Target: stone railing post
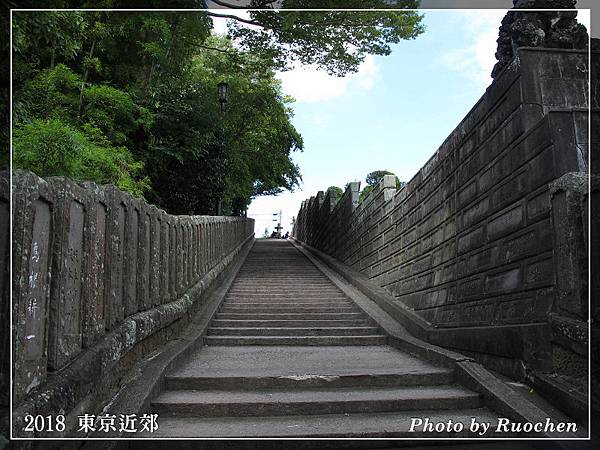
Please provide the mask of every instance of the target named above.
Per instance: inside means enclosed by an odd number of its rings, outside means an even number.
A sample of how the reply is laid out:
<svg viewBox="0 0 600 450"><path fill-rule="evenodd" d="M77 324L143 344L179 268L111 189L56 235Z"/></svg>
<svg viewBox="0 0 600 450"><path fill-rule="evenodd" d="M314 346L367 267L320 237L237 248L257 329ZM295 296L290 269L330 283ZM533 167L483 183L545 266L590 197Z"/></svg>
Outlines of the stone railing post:
<svg viewBox="0 0 600 450"><path fill-rule="evenodd" d="M553 359L556 365L573 372L572 375L584 375L587 364L588 330L587 326L588 304L588 255L589 233L587 228L588 182L588 173L572 172L564 175L549 185L552 213L552 222L554 234L554 256L555 300L550 317L554 342L562 348L573 352L581 358L579 365L562 350L555 349ZM568 362L562 361L566 357L570 358ZM595 190L598 191L597 180Z"/></svg>

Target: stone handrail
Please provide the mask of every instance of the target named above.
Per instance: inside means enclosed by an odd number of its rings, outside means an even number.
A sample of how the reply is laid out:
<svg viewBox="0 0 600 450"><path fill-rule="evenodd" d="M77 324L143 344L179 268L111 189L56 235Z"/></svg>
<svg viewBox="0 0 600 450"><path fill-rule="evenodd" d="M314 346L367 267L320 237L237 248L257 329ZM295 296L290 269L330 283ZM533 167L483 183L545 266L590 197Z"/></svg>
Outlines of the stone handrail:
<svg viewBox="0 0 600 450"><path fill-rule="evenodd" d="M42 179L31 173L17 170L12 175L13 241L13 398L16 404L39 404L39 392L51 390L58 379L79 363L100 378L113 365L121 362L136 345L160 331L165 330L188 313L201 294L247 240L253 236L254 220L240 217L184 216L171 215L110 185L102 186L87 182L79 183L63 178ZM65 398L63 408L67 410L85 397L88 388L78 386Z"/></svg>

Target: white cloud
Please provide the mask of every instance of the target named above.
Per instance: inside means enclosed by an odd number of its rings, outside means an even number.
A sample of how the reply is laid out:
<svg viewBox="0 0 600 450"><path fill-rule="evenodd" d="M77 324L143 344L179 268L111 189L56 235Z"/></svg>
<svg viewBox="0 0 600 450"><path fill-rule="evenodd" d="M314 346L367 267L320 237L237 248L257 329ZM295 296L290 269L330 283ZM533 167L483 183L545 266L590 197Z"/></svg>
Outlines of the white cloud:
<svg viewBox="0 0 600 450"><path fill-rule="evenodd" d="M503 9L489 9L487 10L471 10L457 11L458 19L456 25L464 28L466 32L467 42L465 46L452 50L441 55L439 62L454 71L462 73L470 78L484 90L491 82L491 72L496 62L495 54L497 46L498 29L507 10ZM590 10L579 10L577 20L589 29L590 25ZM582 9L585 5L579 5Z"/></svg>
<svg viewBox="0 0 600 450"><path fill-rule="evenodd" d="M379 73L379 69L373 56L367 55L364 62L360 66L358 72L342 77L332 76L321 70L313 66L301 66L285 72L277 73L282 82L282 87L285 93L292 96L299 102L304 102L311 103L325 101L342 96L352 87L364 90L369 90L373 88L377 79Z"/></svg>
<svg viewBox="0 0 600 450"><path fill-rule="evenodd" d="M224 14L232 16L236 16L247 20L251 20L250 14L248 10L238 10L210 9L211 5L209 1L209 11L213 13L220 14ZM225 34L228 30L227 25L227 21L232 19L230 19L219 17L211 17L213 22L213 26L212 31L216 34ZM255 25L250 25L244 24L245 27L251 28L255 28Z"/></svg>
<svg viewBox="0 0 600 450"><path fill-rule="evenodd" d="M213 22L213 27L212 29L213 33L218 34L226 34L227 32L227 24L225 19L219 18L212 18Z"/></svg>
<svg viewBox="0 0 600 450"><path fill-rule="evenodd" d="M465 27L467 41L465 46L445 52L440 56L439 62L450 69L468 76L484 90L491 82L491 71L496 62L495 55L497 45L498 29L507 10L472 10L456 12L459 18L455 26Z"/></svg>
<svg viewBox="0 0 600 450"><path fill-rule="evenodd" d="M347 86L349 82L348 78L331 77L324 72L318 70L313 67L302 67L284 72L277 73L282 82L282 87L285 93L292 96L299 102L313 102L332 99L341 95L347 90Z"/></svg>
<svg viewBox="0 0 600 450"><path fill-rule="evenodd" d="M331 76L313 66L300 66L288 71L277 73L278 78L282 81L283 92L295 98L299 102L315 102L324 101L339 97L345 94L351 86L356 85L359 89L368 90L373 88L378 75L378 67L372 55L367 55L357 72L343 77ZM227 18L212 17L213 23L213 32L219 34L227 33ZM249 10L226 10L227 15L235 15L241 18L250 19ZM222 14L223 9L213 11ZM243 25L251 28L253 26Z"/></svg>
<svg viewBox="0 0 600 450"><path fill-rule="evenodd" d="M379 69L375 62L375 58L370 55L369 54L361 65L359 70L354 78L363 89L368 90L373 88L378 76Z"/></svg>

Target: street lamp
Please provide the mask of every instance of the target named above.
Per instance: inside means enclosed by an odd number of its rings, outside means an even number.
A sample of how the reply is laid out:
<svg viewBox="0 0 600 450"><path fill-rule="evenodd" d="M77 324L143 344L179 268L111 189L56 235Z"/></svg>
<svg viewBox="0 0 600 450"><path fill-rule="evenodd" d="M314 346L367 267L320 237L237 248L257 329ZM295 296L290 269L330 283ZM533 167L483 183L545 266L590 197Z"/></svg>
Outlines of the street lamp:
<svg viewBox="0 0 600 450"><path fill-rule="evenodd" d="M218 98L220 105L221 115L224 111L224 106L227 101L228 94L229 90L229 85L225 82L221 82L217 84L218 92ZM221 147L223 154L225 151L225 131L223 122L221 119ZM222 211L222 198L219 198L216 207L217 211L217 215L221 215Z"/></svg>
<svg viewBox="0 0 600 450"><path fill-rule="evenodd" d="M218 94L221 110L221 112L223 112L225 103L227 102L228 93L229 91L229 87L228 83L224 82L221 82L217 85L218 89Z"/></svg>

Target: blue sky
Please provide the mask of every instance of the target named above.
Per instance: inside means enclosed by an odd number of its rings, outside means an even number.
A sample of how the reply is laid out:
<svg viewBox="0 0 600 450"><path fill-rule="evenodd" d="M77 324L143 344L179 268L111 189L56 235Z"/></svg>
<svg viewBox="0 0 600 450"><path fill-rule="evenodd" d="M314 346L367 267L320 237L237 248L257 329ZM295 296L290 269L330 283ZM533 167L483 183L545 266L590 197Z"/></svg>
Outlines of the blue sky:
<svg viewBox="0 0 600 450"><path fill-rule="evenodd" d="M361 181L363 186L366 174L375 170L392 170L402 181L408 181L431 156L481 96L491 81L489 75L495 61L497 31L506 10L482 10L424 11L426 32L413 41L404 41L393 47L391 56L366 58L358 73L344 78L331 77L310 67L305 67L279 74L284 91L295 98L293 123L304 138L304 152L294 154L294 161L299 165L303 179L301 186L292 193L286 192L277 196L256 198L250 206L248 216L256 219L255 234L262 237L266 227L270 232L276 224L271 214L282 209L284 231L291 230L291 222L303 200L332 185L343 187L348 181ZM586 24L589 16L580 13L580 21ZM216 30L222 29L223 24L216 24Z"/></svg>

